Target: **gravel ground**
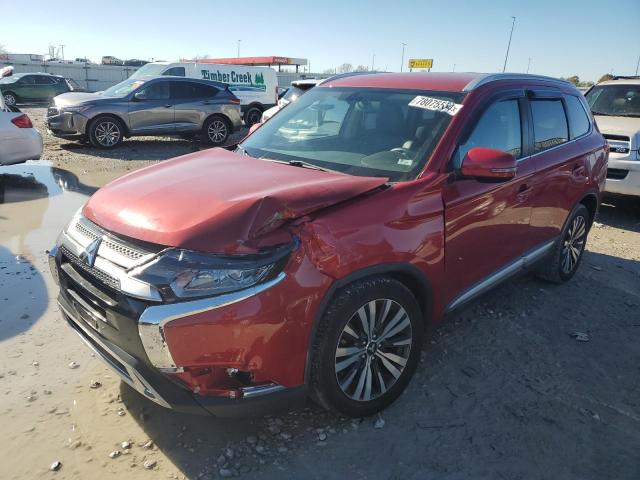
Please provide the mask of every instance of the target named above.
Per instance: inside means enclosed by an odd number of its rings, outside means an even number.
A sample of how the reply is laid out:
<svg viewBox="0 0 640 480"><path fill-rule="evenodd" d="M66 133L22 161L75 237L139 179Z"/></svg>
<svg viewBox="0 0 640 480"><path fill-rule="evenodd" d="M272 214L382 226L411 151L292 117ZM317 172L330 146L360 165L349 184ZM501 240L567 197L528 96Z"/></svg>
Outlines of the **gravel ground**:
<svg viewBox="0 0 640 480"><path fill-rule="evenodd" d="M138 139L125 141L121 148L107 153L45 136L45 159L50 162L0 168L5 191L0 210L0 416L4 438L0 452L0 477L10 479L39 478L175 478L206 479L230 477L269 479L500 479L640 479L640 201L607 200L590 235L584 260L575 278L566 285L549 285L528 274L508 282L450 318L432 332L423 349L420 368L405 394L381 416L357 421L332 415L311 404L297 411L258 418L227 420L180 415L153 405L128 387L85 348L63 323L55 305L56 288L47 270L45 249L52 244L58 231L93 189L130 170L200 148L190 142L168 139ZM25 109L41 130L44 109Z"/></svg>

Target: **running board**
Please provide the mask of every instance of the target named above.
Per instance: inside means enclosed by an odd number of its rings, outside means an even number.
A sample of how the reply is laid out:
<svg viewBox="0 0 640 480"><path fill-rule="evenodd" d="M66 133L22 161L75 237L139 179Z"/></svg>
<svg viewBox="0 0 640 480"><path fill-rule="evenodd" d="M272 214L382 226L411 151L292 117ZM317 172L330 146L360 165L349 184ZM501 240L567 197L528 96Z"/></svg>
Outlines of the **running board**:
<svg viewBox="0 0 640 480"><path fill-rule="evenodd" d="M526 270L547 254L554 246L556 240L552 240L524 254L516 260L508 264L463 292L452 300L445 310L445 315L462 306L491 289L498 284L514 275L522 270Z"/></svg>

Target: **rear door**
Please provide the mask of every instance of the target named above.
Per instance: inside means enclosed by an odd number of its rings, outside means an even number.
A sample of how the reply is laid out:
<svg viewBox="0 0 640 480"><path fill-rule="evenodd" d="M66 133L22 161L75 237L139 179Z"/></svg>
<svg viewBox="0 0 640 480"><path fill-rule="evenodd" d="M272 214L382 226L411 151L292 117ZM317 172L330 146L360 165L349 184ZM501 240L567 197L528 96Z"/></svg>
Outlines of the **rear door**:
<svg viewBox="0 0 640 480"><path fill-rule="evenodd" d="M486 147L500 150L513 154L519 162L515 178L502 182L489 182L472 178L458 178L443 188L443 198L445 206L445 266L447 273L449 298L456 296L456 302L462 298L461 293L484 284L491 286L494 276L523 254L535 246L535 241L529 236L532 186L535 167L529 156L529 133L524 89L504 93L490 100L483 108L479 117L471 118L470 133L463 135L452 160L452 169L459 168L466 153L473 147Z"/></svg>
<svg viewBox="0 0 640 480"><path fill-rule="evenodd" d="M586 122L587 132L584 128L585 122L576 117L570 126L568 110L573 110L573 118L581 112L574 110L577 105L581 109L578 98L568 100L559 90L547 88L528 92L529 117L532 126L533 144L533 152L532 157L537 171L534 188L535 192L532 203L531 236L539 242L550 241L559 235L566 219L572 209L584 193L588 178L588 174L585 153L577 140L591 130L590 122ZM579 103L575 106L576 99Z"/></svg>
<svg viewBox="0 0 640 480"><path fill-rule="evenodd" d="M174 132L174 111L173 102L170 96L170 81L155 81L144 85L138 90L129 103L129 114L130 130L136 134L170 134Z"/></svg>
<svg viewBox="0 0 640 480"><path fill-rule="evenodd" d="M220 90L213 86L197 82L189 81L171 81L171 96L174 103L175 121L176 131L195 131L200 130L207 116L215 110L215 105L219 102L216 98Z"/></svg>
<svg viewBox="0 0 640 480"><path fill-rule="evenodd" d="M46 75L34 75L35 79L35 85L34 92L35 96L34 99L43 101L51 99L57 95L56 88L56 82L54 78L50 76Z"/></svg>
<svg viewBox="0 0 640 480"><path fill-rule="evenodd" d="M15 92L21 99L26 100L33 100L37 99L36 86L36 75L25 75L20 78L16 83L14 88Z"/></svg>

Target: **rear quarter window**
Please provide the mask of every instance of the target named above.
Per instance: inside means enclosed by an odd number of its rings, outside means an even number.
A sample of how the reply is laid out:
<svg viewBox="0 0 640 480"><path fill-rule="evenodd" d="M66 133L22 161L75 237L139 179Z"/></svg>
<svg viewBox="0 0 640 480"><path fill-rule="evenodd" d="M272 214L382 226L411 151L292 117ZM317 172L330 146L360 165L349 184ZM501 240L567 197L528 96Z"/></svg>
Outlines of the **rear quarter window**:
<svg viewBox="0 0 640 480"><path fill-rule="evenodd" d="M534 137L534 153L538 153L561 144L567 142L569 138L568 125L563 105L561 99L542 99L540 100L532 100L530 103L533 121Z"/></svg>
<svg viewBox="0 0 640 480"><path fill-rule="evenodd" d="M581 101L576 97L568 94L565 98L569 120L570 132L571 139L579 137L587 133L590 128L590 121L584 108Z"/></svg>

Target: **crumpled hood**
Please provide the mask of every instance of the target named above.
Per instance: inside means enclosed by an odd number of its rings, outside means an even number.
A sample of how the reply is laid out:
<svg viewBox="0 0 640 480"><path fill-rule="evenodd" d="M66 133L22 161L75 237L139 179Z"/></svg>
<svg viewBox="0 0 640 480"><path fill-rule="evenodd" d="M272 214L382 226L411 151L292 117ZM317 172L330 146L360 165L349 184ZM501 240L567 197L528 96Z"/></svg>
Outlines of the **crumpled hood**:
<svg viewBox="0 0 640 480"><path fill-rule="evenodd" d="M87 218L111 232L147 242L208 252L229 253L254 250L257 239L275 230L285 222L352 198L379 187L387 182L387 178L359 177L290 166L244 156L222 149L216 148L179 157L129 174L114 181L97 191L82 209Z"/></svg>

